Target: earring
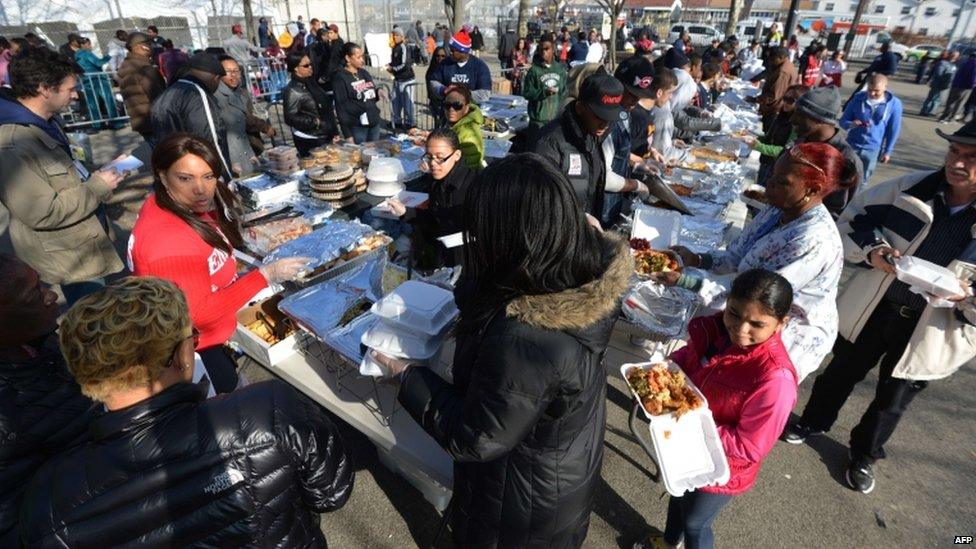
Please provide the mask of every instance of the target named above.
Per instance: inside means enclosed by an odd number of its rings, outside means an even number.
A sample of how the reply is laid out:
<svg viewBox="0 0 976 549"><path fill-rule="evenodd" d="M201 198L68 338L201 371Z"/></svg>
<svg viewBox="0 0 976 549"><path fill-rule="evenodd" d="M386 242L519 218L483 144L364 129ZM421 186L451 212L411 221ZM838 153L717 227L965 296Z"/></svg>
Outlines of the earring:
<svg viewBox="0 0 976 549"><path fill-rule="evenodd" d="M809 195L806 195L803 200L804 203L808 203L811 199Z"/></svg>

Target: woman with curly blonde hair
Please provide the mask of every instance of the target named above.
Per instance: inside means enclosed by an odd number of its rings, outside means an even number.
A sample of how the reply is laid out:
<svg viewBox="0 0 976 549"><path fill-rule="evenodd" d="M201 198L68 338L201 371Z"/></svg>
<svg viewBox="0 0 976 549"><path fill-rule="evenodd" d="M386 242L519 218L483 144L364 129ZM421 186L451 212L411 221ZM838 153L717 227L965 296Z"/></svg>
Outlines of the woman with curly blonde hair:
<svg viewBox="0 0 976 549"><path fill-rule="evenodd" d="M317 514L343 506L352 489L353 473L333 424L319 407L285 383L275 380L255 384L207 401L208 382L192 383L195 335L184 295L175 284L152 276L121 280L80 300L63 318L60 336L67 365L85 394L103 403L107 412L91 422L91 440L55 457L38 470L26 491L21 514L21 541L29 547L144 545L148 546L291 547L326 546Z"/></svg>

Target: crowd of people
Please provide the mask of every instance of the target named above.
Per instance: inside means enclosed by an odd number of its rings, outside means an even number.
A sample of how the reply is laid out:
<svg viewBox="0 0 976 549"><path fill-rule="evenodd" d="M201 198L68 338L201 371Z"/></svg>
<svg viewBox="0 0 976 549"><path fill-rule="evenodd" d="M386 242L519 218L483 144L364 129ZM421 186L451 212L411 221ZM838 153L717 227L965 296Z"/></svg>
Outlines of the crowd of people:
<svg viewBox="0 0 976 549"><path fill-rule="evenodd" d="M851 434L845 483L863 494L875 489L874 466L909 405L930 382L946 378L976 356L976 305L970 285L976 270L976 120L951 133L936 130L947 145L939 167L868 185L878 163L889 163L899 136L903 104L886 86L898 63L887 47L857 78L860 88L844 103L839 92L844 58L815 43L802 52L774 26L764 38L740 47L733 36L697 52L685 34L661 53L647 32L634 35L635 54L609 71L599 34L560 29L531 42L505 32L498 59L519 70L518 91L528 102L529 125L506 158L487 161L481 105L491 96L491 72L479 55L485 40L476 26L425 32L420 24L391 31L392 129L414 127L413 66L430 56L425 80L437 125L426 138L423 177L415 186L431 197L427 210L410 210L394 199L390 209L427 244L462 232L463 247L437 247L439 264L462 267L454 295L459 311L452 381L403 359L372 353L389 374L401 406L455 461L451 525L458 546L583 546L602 466L606 417L606 350L634 269L627 241L617 229L635 202L652 194L646 175L675 167L702 133L732 133L715 113L721 92L751 67L763 135L734 135L760 154L759 183L768 201L725 248L699 252L678 245L670 251L690 270L654 274L657 283L693 291L712 313L691 320L686 344L669 356L705 394L731 471L728 482L670 497L663 535L646 540L653 547L713 547L712 521L733 498L749 491L778 438L796 444L829 431L854 387L876 366L880 373L876 395ZM99 59L83 36L73 36L60 52L16 38L0 55L0 202L7 209L14 254L0 259L0 396L0 545L36 547L107 545L320 546L326 542L316 514L341 507L353 491L353 468L329 414L281 380L247 384L226 344L237 326L235 313L263 288L298 278L309 258L287 257L246 272L233 256L242 246L242 207L229 182L258 169L258 156L275 129L257 115L243 75L253 54L281 58L291 79L280 91L291 139L301 156L338 138L361 144L381 138L380 94L360 45L340 39L337 25L299 21L280 42L260 20L256 46L235 26L222 54L181 55L154 30L116 33L114 50ZM142 205L122 262L105 206L129 174L110 163L96 169L76 157L59 117L80 94L100 98L113 83L83 76L113 62L132 130L151 147L152 192ZM895 276L897 258L912 256L949 268L960 278L960 293L945 299L919 293ZM933 82L949 85L953 116L961 100L952 55L931 68ZM812 393L798 421L788 425L800 382L814 376ZM67 308L63 313L51 285L59 285ZM841 288L844 263L857 273Z"/></svg>

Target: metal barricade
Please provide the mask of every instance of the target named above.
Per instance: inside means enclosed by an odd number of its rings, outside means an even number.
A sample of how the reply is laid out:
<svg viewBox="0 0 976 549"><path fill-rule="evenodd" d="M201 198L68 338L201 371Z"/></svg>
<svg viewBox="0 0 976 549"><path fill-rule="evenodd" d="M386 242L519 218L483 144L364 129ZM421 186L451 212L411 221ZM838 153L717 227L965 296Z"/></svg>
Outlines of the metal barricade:
<svg viewBox="0 0 976 549"><path fill-rule="evenodd" d="M107 125L114 128L119 128L127 125L128 119L122 99L115 89L114 82L115 74L111 72L100 72L96 73L84 73L78 77L78 89L79 101L69 106L68 110L62 114L66 129L87 129L98 130Z"/></svg>

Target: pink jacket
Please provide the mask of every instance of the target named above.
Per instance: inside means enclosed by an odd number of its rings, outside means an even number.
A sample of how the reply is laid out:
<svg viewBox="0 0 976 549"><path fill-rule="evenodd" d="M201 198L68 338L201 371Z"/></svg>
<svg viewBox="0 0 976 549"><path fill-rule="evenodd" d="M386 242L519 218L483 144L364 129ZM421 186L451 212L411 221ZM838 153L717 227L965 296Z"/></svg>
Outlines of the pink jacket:
<svg viewBox="0 0 976 549"><path fill-rule="evenodd" d="M797 398L797 375L779 335L775 335L765 342L748 349L731 345L720 313L712 316L696 318L689 324L689 344L670 355L672 359L684 370L688 377L704 394L717 425L719 434L730 466L730 480L725 485L703 488L702 492L737 495L744 493L752 487L763 460L780 436Z"/></svg>

